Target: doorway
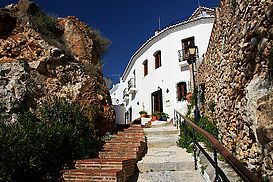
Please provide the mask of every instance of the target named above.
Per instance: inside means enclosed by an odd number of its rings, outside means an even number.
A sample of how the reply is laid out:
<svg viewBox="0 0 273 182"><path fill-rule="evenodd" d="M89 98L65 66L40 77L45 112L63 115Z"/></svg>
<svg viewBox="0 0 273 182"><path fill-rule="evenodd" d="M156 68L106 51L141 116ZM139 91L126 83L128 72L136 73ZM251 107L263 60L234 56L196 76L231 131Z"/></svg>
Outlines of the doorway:
<svg viewBox="0 0 273 182"><path fill-rule="evenodd" d="M162 94L162 90L160 87L159 89L151 94L152 106L152 113L157 112L163 112L163 103Z"/></svg>

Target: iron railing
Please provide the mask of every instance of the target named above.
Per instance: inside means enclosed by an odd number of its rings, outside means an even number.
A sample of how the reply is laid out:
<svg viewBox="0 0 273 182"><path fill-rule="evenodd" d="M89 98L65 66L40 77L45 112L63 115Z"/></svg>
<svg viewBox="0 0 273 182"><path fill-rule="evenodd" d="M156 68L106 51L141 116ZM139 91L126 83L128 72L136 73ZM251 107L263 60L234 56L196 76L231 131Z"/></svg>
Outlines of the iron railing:
<svg viewBox="0 0 273 182"><path fill-rule="evenodd" d="M197 169L196 147L200 148L199 149L204 155L212 165L215 169L215 176L216 176L214 181L218 181L229 182L229 180L225 174L222 170L218 165L217 158L217 152L221 154L225 159L227 162L241 178L243 180L247 182L261 182L261 180L247 169L244 165L229 152L219 141L206 131L201 128L197 125L192 122L178 111L174 109L174 121L175 119L176 126L180 128L180 131L183 131L184 135L191 135L189 136L193 139L194 147L194 151L195 169ZM213 147L214 155L213 160L211 157L200 144L196 140L196 133L199 133L209 141ZM189 133L186 129L186 125L191 126L189 127L193 128L193 133Z"/></svg>
<svg viewBox="0 0 273 182"><path fill-rule="evenodd" d="M187 63L190 57L189 53L187 49L187 48L179 50L178 51L178 61L180 62L187 61ZM199 57L199 52L198 48L196 49L195 58L198 59ZM190 62L189 64L191 64Z"/></svg>
<svg viewBox="0 0 273 182"><path fill-rule="evenodd" d="M129 78L128 85L128 90L130 90L132 88L136 88L135 80L136 79L132 78L130 80Z"/></svg>
<svg viewBox="0 0 273 182"><path fill-rule="evenodd" d="M184 49L182 50L178 50L178 58L179 62L181 62L188 59L185 57L185 50Z"/></svg>
<svg viewBox="0 0 273 182"><path fill-rule="evenodd" d="M125 97L129 97L128 90L126 87L123 91L123 100Z"/></svg>

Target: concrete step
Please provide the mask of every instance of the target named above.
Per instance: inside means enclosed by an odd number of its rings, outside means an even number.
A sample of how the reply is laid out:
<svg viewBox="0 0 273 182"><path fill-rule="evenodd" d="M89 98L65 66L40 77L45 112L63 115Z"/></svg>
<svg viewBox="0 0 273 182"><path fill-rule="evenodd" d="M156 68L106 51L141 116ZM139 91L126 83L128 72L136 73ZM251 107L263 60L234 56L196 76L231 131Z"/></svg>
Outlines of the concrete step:
<svg viewBox="0 0 273 182"><path fill-rule="evenodd" d="M172 146L176 146L178 144L176 144L178 140L178 135L174 134L173 135L161 136L151 136L147 137L147 144L148 148L167 148Z"/></svg>
<svg viewBox="0 0 273 182"><path fill-rule="evenodd" d="M199 171L162 171L160 172L156 172L140 173L138 177L138 182L155 182L153 181L160 182L179 182L183 181L188 182L203 182L205 181L198 172Z"/></svg>
<svg viewBox="0 0 273 182"><path fill-rule="evenodd" d="M155 172L162 171L181 171L194 170L194 164L192 155L186 152L185 149L184 149L174 146L167 148L148 148L148 152L142 160L137 163L138 168L140 172L144 172L157 171Z"/></svg>
<svg viewBox="0 0 273 182"><path fill-rule="evenodd" d="M147 137L152 136L164 136L176 134L179 135L179 129L178 131L175 127L169 126L168 127L152 128L154 127L150 128L145 128L144 131Z"/></svg>

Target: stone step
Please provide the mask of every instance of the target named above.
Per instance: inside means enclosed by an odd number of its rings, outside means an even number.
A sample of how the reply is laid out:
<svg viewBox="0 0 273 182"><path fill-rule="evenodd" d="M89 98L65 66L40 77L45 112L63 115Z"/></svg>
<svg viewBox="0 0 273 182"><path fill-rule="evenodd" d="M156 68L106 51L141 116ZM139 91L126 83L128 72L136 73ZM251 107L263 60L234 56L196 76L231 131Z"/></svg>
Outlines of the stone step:
<svg viewBox="0 0 273 182"><path fill-rule="evenodd" d="M179 129L178 131L175 127L171 126L167 126L169 127L163 127L157 128L151 127L153 128L145 128L144 131L147 137L152 136L165 136L172 135L174 134L179 135Z"/></svg>
<svg viewBox="0 0 273 182"><path fill-rule="evenodd" d="M152 172L169 171L185 171L190 170L188 169L194 170L194 162L192 161L185 161L183 162L176 162L158 163L139 163L137 164L138 168L141 172Z"/></svg>
<svg viewBox="0 0 273 182"><path fill-rule="evenodd" d="M177 144L178 139L178 135L168 135L166 136L151 136L147 138L147 144L148 148L167 148L172 146L176 146Z"/></svg>
<svg viewBox="0 0 273 182"><path fill-rule="evenodd" d="M194 170L194 163L192 155L186 152L185 149L180 148L175 146L167 148L148 148L148 152L142 160L137 163L138 168L140 172L161 171L181 171Z"/></svg>
<svg viewBox="0 0 273 182"><path fill-rule="evenodd" d="M71 182L91 182L89 181L98 182L105 181L110 182L114 182L118 181L123 182L124 180L124 175L123 171L119 170L88 170L76 169L73 169L69 170L65 170L63 175L64 179L64 181Z"/></svg>
<svg viewBox="0 0 273 182"><path fill-rule="evenodd" d="M162 171L160 172L151 172L145 173L147 172L141 173L139 174L137 182L153 182L155 181L160 182L183 182L181 181L190 182L203 182L205 181L198 172L199 171Z"/></svg>

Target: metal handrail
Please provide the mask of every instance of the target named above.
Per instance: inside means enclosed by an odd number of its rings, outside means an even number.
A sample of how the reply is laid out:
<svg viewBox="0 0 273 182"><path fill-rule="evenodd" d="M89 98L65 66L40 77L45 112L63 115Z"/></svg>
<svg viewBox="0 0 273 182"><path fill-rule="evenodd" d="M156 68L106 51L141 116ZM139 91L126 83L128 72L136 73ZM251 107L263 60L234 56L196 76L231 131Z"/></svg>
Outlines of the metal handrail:
<svg viewBox="0 0 273 182"><path fill-rule="evenodd" d="M193 128L196 132L200 134L208 140L209 140L213 147L215 149L224 157L229 164L234 170L244 181L249 182L261 182L261 180L247 169L244 165L227 150L219 141L206 131L198 126L192 122L182 114L179 111L175 110L175 111L179 116L183 118L185 122Z"/></svg>

